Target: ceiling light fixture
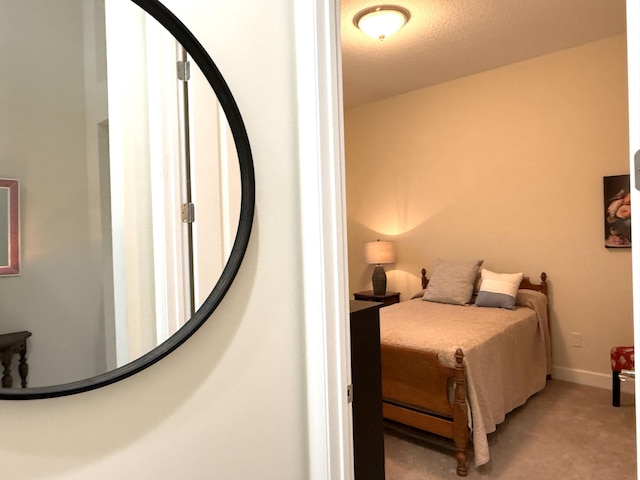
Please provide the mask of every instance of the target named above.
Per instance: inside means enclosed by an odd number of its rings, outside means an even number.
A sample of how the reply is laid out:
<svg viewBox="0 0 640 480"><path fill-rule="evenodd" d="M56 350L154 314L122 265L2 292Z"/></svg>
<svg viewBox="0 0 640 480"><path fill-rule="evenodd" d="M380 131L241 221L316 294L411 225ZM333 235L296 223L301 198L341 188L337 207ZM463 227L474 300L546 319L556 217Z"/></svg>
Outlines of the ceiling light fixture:
<svg viewBox="0 0 640 480"><path fill-rule="evenodd" d="M408 22L410 17L410 12L404 8L392 5L382 5L365 9L359 12L354 18L354 24L362 31L369 36L376 39L383 40L396 32Z"/></svg>

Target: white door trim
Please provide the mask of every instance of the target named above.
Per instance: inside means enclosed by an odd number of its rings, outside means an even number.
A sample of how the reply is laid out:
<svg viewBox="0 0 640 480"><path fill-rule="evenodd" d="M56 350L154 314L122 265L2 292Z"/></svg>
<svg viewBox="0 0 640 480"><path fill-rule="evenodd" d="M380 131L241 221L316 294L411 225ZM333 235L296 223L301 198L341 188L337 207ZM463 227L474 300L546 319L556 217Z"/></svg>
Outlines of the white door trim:
<svg viewBox="0 0 640 480"><path fill-rule="evenodd" d="M353 478L353 446L350 405L347 401L347 386L350 382L350 368L348 318L348 294L345 191L343 141L340 40L339 35L340 18L338 0L307 0L295 3L296 52L299 126L299 156L304 285L307 390L308 406L309 479L314 480L349 480Z"/></svg>
<svg viewBox="0 0 640 480"><path fill-rule="evenodd" d="M626 4L627 30L628 86L629 118L629 126L631 193L632 211L640 211L640 192L635 188L640 186L636 184L634 177L635 172L634 153L640 150L640 22L640 3L636 0L627 0ZM633 277L634 331L634 344L640 345L640 252L639 248L632 248ZM640 240L640 222L632 221L632 239ZM636 438L640 438L640 418L636 417ZM635 382L636 398L640 398L640 382ZM640 455L640 442L636 442L637 455Z"/></svg>

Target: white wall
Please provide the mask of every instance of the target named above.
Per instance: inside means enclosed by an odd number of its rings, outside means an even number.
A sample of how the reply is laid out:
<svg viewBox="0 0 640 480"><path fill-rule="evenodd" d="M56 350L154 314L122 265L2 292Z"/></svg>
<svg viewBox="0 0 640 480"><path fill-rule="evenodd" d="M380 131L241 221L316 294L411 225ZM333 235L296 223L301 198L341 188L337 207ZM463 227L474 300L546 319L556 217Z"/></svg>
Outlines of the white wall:
<svg viewBox="0 0 640 480"><path fill-rule="evenodd" d="M158 364L129 379L103 389L65 398L37 401L0 403L0 415L4 438L9 439L0 446L0 463L7 478L36 479L177 479L259 479L298 480L307 478L307 442L306 437L302 281L297 165L293 1L246 2L177 0L170 2L207 47L229 83L246 122L256 163L257 207L251 242L236 281L212 318L184 345Z"/></svg>

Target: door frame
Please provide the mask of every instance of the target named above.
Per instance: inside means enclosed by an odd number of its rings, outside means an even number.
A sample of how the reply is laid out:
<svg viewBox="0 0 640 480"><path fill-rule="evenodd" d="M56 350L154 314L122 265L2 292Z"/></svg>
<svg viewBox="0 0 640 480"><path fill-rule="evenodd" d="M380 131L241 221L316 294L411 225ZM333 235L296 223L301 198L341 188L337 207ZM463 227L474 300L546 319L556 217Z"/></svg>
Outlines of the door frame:
<svg viewBox="0 0 640 480"><path fill-rule="evenodd" d="M340 0L309 0L294 3L299 137L300 213L302 236L303 285L305 329L307 418L309 455L309 479L314 480L336 479L353 480L353 436L351 418L351 405L347 400L347 389L351 377L348 322L348 269L346 238L346 199L343 137L343 110L341 73Z"/></svg>
<svg viewBox="0 0 640 480"><path fill-rule="evenodd" d="M634 160L635 153L640 151L640 19L640 3L636 0L627 0L626 4L628 83L629 127L630 167L632 188L631 195L632 210L640 212L640 179L635 180L633 174L637 172ZM634 336L634 344L640 345L640 252L637 248L632 250L633 313ZM632 238L640 239L640 222L634 221L632 225ZM636 414L636 439L640 439L640 420ZM640 388L636 380L635 385L635 398L639 398ZM636 454L640 457L640 441L636 440Z"/></svg>

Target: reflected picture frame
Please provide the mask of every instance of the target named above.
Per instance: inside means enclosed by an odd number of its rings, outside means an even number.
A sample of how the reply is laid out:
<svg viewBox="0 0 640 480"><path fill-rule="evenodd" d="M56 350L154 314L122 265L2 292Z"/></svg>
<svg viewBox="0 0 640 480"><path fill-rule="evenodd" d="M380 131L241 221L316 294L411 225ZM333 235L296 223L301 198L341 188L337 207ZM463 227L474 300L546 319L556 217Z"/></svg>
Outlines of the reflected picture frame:
<svg viewBox="0 0 640 480"><path fill-rule="evenodd" d="M0 178L0 276L19 275L20 271L20 226L19 181L16 179L8 179Z"/></svg>

